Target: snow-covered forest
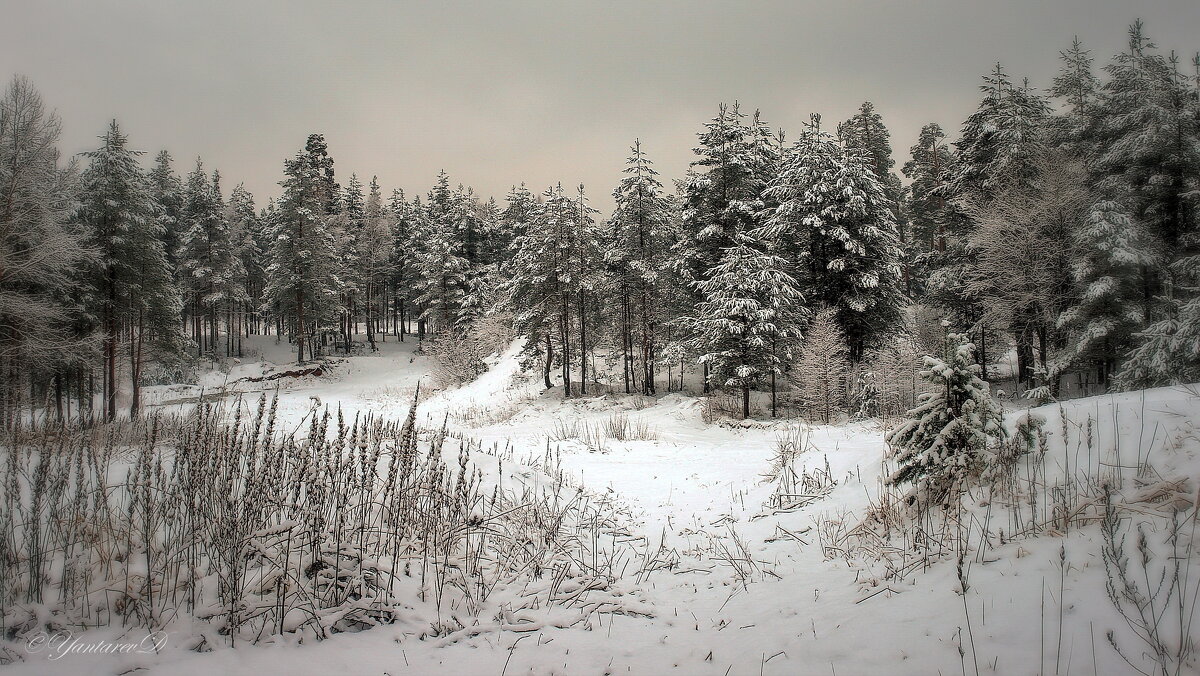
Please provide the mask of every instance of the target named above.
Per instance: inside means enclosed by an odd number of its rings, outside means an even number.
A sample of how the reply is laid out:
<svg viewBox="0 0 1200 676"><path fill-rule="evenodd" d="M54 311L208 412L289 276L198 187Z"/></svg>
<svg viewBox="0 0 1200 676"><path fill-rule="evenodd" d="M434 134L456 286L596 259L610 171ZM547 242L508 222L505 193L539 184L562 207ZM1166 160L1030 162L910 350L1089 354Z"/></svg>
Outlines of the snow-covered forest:
<svg viewBox="0 0 1200 676"><path fill-rule="evenodd" d="M912 148L894 148L884 111L868 100L845 121L812 113L803 129L781 131L751 101L714 102L712 118L697 120L693 163L681 177L655 170L655 138L633 138L610 186L515 184L506 195L484 196L443 170L426 186L382 186L376 177L345 172L335 160L339 140L313 130L280 165L278 195L259 200L220 168L139 145L138 131L114 119L89 152L63 157L60 119L29 78L13 76L0 103L0 662L15 673L884 673L1197 674L1200 504L1200 61L1157 46L1136 21L1120 54L1100 57L1074 39L1051 82L1030 82L998 65L980 78L977 109L964 119L926 123ZM611 192L612 210L594 208L598 191Z"/></svg>

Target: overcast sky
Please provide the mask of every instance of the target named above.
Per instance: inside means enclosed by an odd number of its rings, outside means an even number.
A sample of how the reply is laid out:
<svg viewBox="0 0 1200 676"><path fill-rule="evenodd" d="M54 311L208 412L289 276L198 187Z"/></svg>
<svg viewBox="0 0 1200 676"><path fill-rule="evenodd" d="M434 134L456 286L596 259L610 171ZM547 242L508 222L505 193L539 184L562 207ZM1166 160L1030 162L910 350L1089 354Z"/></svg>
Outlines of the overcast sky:
<svg viewBox="0 0 1200 676"><path fill-rule="evenodd" d="M63 152L69 154L92 148L109 119L116 117L139 150L169 149L184 174L200 154L208 167L221 169L225 190L242 181L261 201L278 194L283 162L314 132L325 133L342 184L355 171L367 182L376 173L384 187L426 192L439 168L485 195L501 196L522 180L537 192L553 182L583 183L605 210L630 145L637 136L666 178L681 176L691 159L696 133L721 102L739 100L748 111L759 107L768 123L795 132L814 110L831 124L848 116L865 100L873 101L891 130L898 167L923 123L937 121L953 134L978 101L979 77L996 62L1046 88L1058 65L1058 54L1077 33L1102 64L1124 46L1126 26L1139 15L1156 44L1190 57L1200 46L1200 3L1196 0L1129 1L1093 0L896 1L594 2L236 2L0 0L0 69L29 76L64 121Z"/></svg>

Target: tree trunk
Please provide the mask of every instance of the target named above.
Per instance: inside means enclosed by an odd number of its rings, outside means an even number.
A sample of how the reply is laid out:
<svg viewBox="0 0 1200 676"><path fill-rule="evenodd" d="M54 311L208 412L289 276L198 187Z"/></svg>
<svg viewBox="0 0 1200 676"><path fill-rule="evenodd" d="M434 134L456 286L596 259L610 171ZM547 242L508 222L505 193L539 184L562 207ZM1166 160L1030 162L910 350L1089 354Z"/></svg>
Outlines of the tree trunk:
<svg viewBox="0 0 1200 676"><path fill-rule="evenodd" d="M131 383L132 395L130 409L130 420L136 419L140 410L140 380L141 372L144 329L144 313L139 311L137 328L138 327L136 339L131 339L130 344L131 370Z"/></svg>
<svg viewBox="0 0 1200 676"><path fill-rule="evenodd" d="M563 292L560 319L560 331L562 355L561 359L562 363L562 374L564 385L564 398L571 396L570 370L570 328L569 295Z"/></svg>
<svg viewBox="0 0 1200 676"><path fill-rule="evenodd" d="M367 283L365 301L366 324L367 340L372 352L377 351L374 328L374 315L372 302L371 285Z"/></svg>
<svg viewBox="0 0 1200 676"><path fill-rule="evenodd" d="M643 342L642 355L644 371L643 384L644 393L649 396L654 395L656 390L654 379L654 325L650 318L650 310L648 296L644 289L643 294L642 316Z"/></svg>
<svg viewBox="0 0 1200 676"><path fill-rule="evenodd" d="M63 400L63 391L62 374L60 370L56 369L53 378L56 413L57 421L61 423L64 421Z"/></svg>
<svg viewBox="0 0 1200 676"><path fill-rule="evenodd" d="M631 349L631 341L629 323L629 306L628 295L622 291L622 339L623 361L623 371L625 394L631 394L631 386L630 379L632 368L631 357L630 353Z"/></svg>
<svg viewBox="0 0 1200 676"><path fill-rule="evenodd" d="M588 354L586 340L586 315L585 292L581 289L579 296L580 345L581 377L580 394L585 396L586 392L587 366L587 356Z"/></svg>
<svg viewBox="0 0 1200 676"><path fill-rule="evenodd" d="M404 342L405 336L407 332L407 321L405 304L403 299L397 300L398 306L397 314L398 320L398 327L397 334L401 342Z"/></svg>
<svg viewBox="0 0 1200 676"><path fill-rule="evenodd" d="M302 365L305 361L305 339L304 335L305 327L305 322L303 302L303 292L297 287L296 294L296 305L297 311L296 328L297 350L297 363Z"/></svg>
<svg viewBox="0 0 1200 676"><path fill-rule="evenodd" d="M105 345L106 364L105 385L106 415L108 421L115 421L116 411L116 341L115 328L110 325L113 320L109 319L110 326L106 332Z"/></svg>
<svg viewBox="0 0 1200 676"><path fill-rule="evenodd" d="M108 305L105 315L105 342L106 372L105 393L106 415L109 422L116 419L116 397L117 325L115 313L116 309L116 287L115 270L110 267L107 274L108 288Z"/></svg>
<svg viewBox="0 0 1200 676"><path fill-rule="evenodd" d="M198 351L197 356L203 356L204 352L204 336L201 330L201 318L199 310L199 304L198 297L194 296L193 299L192 321L193 337L197 344Z"/></svg>
<svg viewBox="0 0 1200 676"><path fill-rule="evenodd" d="M771 377L771 408L772 412L771 414L773 418L777 417L777 392L776 373L772 370Z"/></svg>
<svg viewBox="0 0 1200 676"><path fill-rule="evenodd" d="M1021 387L1026 387L1032 378L1032 370L1033 353L1028 328L1024 328L1018 333L1017 340L1017 378L1018 382Z"/></svg>
<svg viewBox="0 0 1200 676"><path fill-rule="evenodd" d="M979 352L979 361L981 369L981 374L980 379L986 382L987 380L987 356L986 333L986 327L981 324L980 329Z"/></svg>

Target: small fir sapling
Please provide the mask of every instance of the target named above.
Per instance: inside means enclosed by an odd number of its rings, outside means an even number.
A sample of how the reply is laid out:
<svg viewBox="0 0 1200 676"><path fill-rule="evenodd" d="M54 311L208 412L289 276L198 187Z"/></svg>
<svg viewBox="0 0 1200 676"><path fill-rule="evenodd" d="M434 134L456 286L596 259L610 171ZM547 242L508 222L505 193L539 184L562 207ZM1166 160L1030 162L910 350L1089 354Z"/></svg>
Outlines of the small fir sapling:
<svg viewBox="0 0 1200 676"><path fill-rule="evenodd" d="M943 355L939 357L927 356L922 377L937 388L921 395L918 405L908 412L908 420L887 435L886 440L895 453L898 468L889 479L892 485L912 484L909 500L921 499L946 504L963 489L965 481L978 466L981 455L990 442L1005 438L1001 409L990 396L988 384L979 378L980 367L975 363L973 346L964 335L949 333L945 338Z"/></svg>

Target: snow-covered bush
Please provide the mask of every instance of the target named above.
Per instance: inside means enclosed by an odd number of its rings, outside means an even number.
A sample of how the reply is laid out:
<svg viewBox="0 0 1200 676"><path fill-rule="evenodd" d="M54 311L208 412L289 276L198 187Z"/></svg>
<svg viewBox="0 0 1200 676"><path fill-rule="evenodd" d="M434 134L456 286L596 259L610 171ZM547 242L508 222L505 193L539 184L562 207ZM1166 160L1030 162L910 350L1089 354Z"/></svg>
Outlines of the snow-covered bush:
<svg viewBox="0 0 1200 676"><path fill-rule="evenodd" d="M913 486L910 498L924 498L945 504L960 492L966 479L978 466L981 454L992 439L1003 439L1002 410L990 397L988 384L979 378L980 367L974 361L974 346L962 334L947 334L942 358L926 356L922 378L937 388L920 396L919 404L907 413L908 420L887 435L887 442L896 455L897 469L890 478L892 485L909 484Z"/></svg>
<svg viewBox="0 0 1200 676"><path fill-rule="evenodd" d="M873 370L860 370L856 379L855 394L855 399L857 403L856 410L854 417L861 420L876 417L879 411L879 400L881 392L878 382L878 375Z"/></svg>
<svg viewBox="0 0 1200 676"><path fill-rule="evenodd" d="M511 319L506 316L493 316L477 320L469 331L451 331L439 336L429 343L428 351L437 364L434 374L440 386L445 387L459 386L473 380L483 374L488 368L485 359L501 349L512 338L510 327Z"/></svg>

